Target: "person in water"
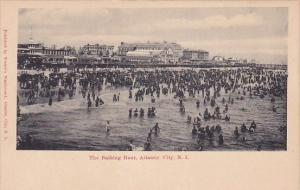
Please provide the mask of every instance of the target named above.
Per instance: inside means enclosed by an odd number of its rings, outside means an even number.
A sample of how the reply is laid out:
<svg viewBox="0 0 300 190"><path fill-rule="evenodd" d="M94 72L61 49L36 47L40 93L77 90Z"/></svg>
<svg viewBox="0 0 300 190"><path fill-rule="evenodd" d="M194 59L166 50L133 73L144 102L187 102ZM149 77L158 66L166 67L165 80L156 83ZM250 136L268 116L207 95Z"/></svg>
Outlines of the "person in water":
<svg viewBox="0 0 300 190"><path fill-rule="evenodd" d="M17 138L17 146L18 148L22 146L23 142L22 138L20 138L22 137L18 135Z"/></svg>
<svg viewBox="0 0 300 190"><path fill-rule="evenodd" d="M272 104L273 103L275 102L275 98L273 96L271 99Z"/></svg>
<svg viewBox="0 0 300 190"><path fill-rule="evenodd" d="M152 138L152 128L151 128L148 134L147 139L150 141Z"/></svg>
<svg viewBox="0 0 300 190"><path fill-rule="evenodd" d="M91 107L92 103L90 97L88 100L88 109Z"/></svg>
<svg viewBox="0 0 300 190"><path fill-rule="evenodd" d="M144 117L144 109L142 108L140 108L140 117Z"/></svg>
<svg viewBox="0 0 300 190"><path fill-rule="evenodd" d="M230 121L230 117L226 114L225 119L225 121Z"/></svg>
<svg viewBox="0 0 300 190"><path fill-rule="evenodd" d="M216 126L216 131L219 132L222 130L220 125L218 123Z"/></svg>
<svg viewBox="0 0 300 190"><path fill-rule="evenodd" d="M185 113L185 108L183 104L180 108L180 111L181 113Z"/></svg>
<svg viewBox="0 0 300 190"><path fill-rule="evenodd" d="M52 96L50 94L48 105L51 106L52 106Z"/></svg>
<svg viewBox="0 0 300 190"><path fill-rule="evenodd" d="M110 123L111 122L107 121L106 126L106 133L109 134L110 132Z"/></svg>
<svg viewBox="0 0 300 190"><path fill-rule="evenodd" d="M116 102L117 100L117 95L115 93L113 96L113 102Z"/></svg>
<svg viewBox="0 0 300 190"><path fill-rule="evenodd" d="M97 97L95 101L95 106L98 107L99 106L99 102L100 100L98 96Z"/></svg>
<svg viewBox="0 0 300 190"><path fill-rule="evenodd" d="M33 144L33 139L31 135L29 133L28 135L27 133L26 138L25 144L27 148L31 148Z"/></svg>
<svg viewBox="0 0 300 190"><path fill-rule="evenodd" d="M198 149L199 151L203 151L204 148L201 144Z"/></svg>
<svg viewBox="0 0 300 190"><path fill-rule="evenodd" d="M192 131L192 136L198 135L197 134L197 130L194 124Z"/></svg>
<svg viewBox="0 0 300 190"><path fill-rule="evenodd" d="M130 151L134 151L136 148L137 147L133 144L133 140L130 140L129 143L129 149Z"/></svg>
<svg viewBox="0 0 300 190"><path fill-rule="evenodd" d="M227 102L226 101L224 97L223 96L222 102L223 104Z"/></svg>
<svg viewBox="0 0 300 190"><path fill-rule="evenodd" d="M190 124L191 122L192 118L189 114L187 117L187 123Z"/></svg>
<svg viewBox="0 0 300 190"><path fill-rule="evenodd" d="M244 122L241 126L241 132L246 132L247 130L247 128Z"/></svg>
<svg viewBox="0 0 300 190"><path fill-rule="evenodd" d="M210 115L207 108L206 108L203 115L204 119L207 120L210 118Z"/></svg>
<svg viewBox="0 0 300 190"><path fill-rule="evenodd" d="M197 100L196 103L196 107L199 108L200 106L200 100Z"/></svg>
<svg viewBox="0 0 300 190"><path fill-rule="evenodd" d="M101 106L102 104L103 106L104 102L100 97L99 102Z"/></svg>
<svg viewBox="0 0 300 190"><path fill-rule="evenodd" d="M250 126L248 131L250 132L248 133L254 133L255 132L255 128L252 126Z"/></svg>
<svg viewBox="0 0 300 190"><path fill-rule="evenodd" d="M151 103L155 103L155 97L153 96L151 96Z"/></svg>
<svg viewBox="0 0 300 190"><path fill-rule="evenodd" d="M261 151L262 149L262 145L259 144L257 147L257 151Z"/></svg>
<svg viewBox="0 0 300 190"><path fill-rule="evenodd" d="M277 108L274 104L272 108L273 112L277 113L275 112L277 112Z"/></svg>
<svg viewBox="0 0 300 190"><path fill-rule="evenodd" d="M144 150L147 151L151 151L151 144L149 139L147 137L147 139L144 145Z"/></svg>
<svg viewBox="0 0 300 190"><path fill-rule="evenodd" d="M154 135L156 135L157 136L160 131L160 129L158 125L158 121L152 129L154 130Z"/></svg>
<svg viewBox="0 0 300 190"><path fill-rule="evenodd" d="M240 134L239 135L238 127L236 127L234 131L234 135L237 139L238 138Z"/></svg>
<svg viewBox="0 0 300 190"><path fill-rule="evenodd" d="M129 111L129 116L131 119L132 115L132 108L130 108Z"/></svg>
<svg viewBox="0 0 300 190"><path fill-rule="evenodd" d="M221 133L218 138L218 141L219 145L223 145L224 141L223 136Z"/></svg>
<svg viewBox="0 0 300 190"><path fill-rule="evenodd" d="M251 127L255 129L256 129L256 125L257 126L254 120L253 120L251 124Z"/></svg>
<svg viewBox="0 0 300 190"><path fill-rule="evenodd" d="M183 104L183 99L181 97L179 100L179 105L182 106Z"/></svg>
<svg viewBox="0 0 300 190"><path fill-rule="evenodd" d="M134 111L134 116L137 117L138 115L138 111L137 107Z"/></svg>

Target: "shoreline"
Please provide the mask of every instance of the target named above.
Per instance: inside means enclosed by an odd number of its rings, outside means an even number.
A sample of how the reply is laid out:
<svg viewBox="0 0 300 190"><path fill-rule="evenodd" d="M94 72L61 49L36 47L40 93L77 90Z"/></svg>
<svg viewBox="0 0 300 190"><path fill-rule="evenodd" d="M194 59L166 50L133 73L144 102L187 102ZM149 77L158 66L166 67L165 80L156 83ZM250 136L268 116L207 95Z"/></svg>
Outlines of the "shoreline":
<svg viewBox="0 0 300 190"><path fill-rule="evenodd" d="M30 66L43 66L47 68L58 68L56 67L63 68L73 67L86 68L126 68L130 69L139 68L176 68L180 67L187 68L236 68L242 68L247 67L254 68L275 69L280 69L287 70L287 65L281 64L244 64L228 65L221 63L213 63L191 64L157 64L151 63L153 64L125 63L121 63L123 62L119 63L92 64L76 63L77 64L67 66L66 64L49 64L51 63L43 64L44 63L37 64L33 64ZM18 68L18 70L24 70L19 68Z"/></svg>

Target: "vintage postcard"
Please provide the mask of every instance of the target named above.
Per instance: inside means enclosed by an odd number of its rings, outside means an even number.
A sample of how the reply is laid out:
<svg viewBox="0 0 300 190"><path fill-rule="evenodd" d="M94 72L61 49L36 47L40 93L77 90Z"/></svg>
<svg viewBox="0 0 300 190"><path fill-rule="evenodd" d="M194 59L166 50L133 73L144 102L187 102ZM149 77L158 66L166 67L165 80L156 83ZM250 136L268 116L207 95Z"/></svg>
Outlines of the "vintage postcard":
<svg viewBox="0 0 300 190"><path fill-rule="evenodd" d="M2 1L1 6L1 82L1 189L8 190L31 189L170 189L198 189L202 187L206 189L276 189L295 190L299 187L299 1L206 2L202 1L174 2L161 1L129 2L100 2L90 1L90 5L79 1L44 2L40 1L16 2ZM137 173L150 172L144 176ZM72 181L73 177L83 182ZM97 185L97 178L101 179L101 183Z"/></svg>

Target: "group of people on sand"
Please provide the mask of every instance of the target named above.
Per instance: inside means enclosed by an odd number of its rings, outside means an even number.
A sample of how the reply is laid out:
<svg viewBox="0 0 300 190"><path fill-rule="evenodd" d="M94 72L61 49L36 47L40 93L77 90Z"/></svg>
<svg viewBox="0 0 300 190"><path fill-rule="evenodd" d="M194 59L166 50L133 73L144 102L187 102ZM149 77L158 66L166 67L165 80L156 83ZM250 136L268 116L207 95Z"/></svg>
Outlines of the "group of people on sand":
<svg viewBox="0 0 300 190"><path fill-rule="evenodd" d="M172 99L179 99L179 112L184 114L188 111L184 104L185 99L190 99L194 100L197 108L201 108L201 100L203 100L203 104L205 111L193 120L189 115L186 122L193 123L192 135L200 141L204 138L211 139L214 135L218 135L218 144L223 145L224 139L220 124L210 126L208 125L204 128L200 125L201 117L204 123L213 120L220 123L222 119L227 122L231 121L229 110L232 105L236 102L245 100L247 98L252 99L256 97L263 98L269 97L271 99L273 112L277 111L275 98L286 98L287 88L287 75L285 71L279 71L267 70L256 68L239 68L235 69L201 69L197 71L192 69L172 70L119 70L96 70L76 69L66 72L54 72L47 76L43 74L35 75L21 75L18 79L21 88L26 88L33 92L35 97L39 97L41 91L56 91L52 89L60 89L56 94L42 93L43 96L49 97L49 105L52 105L53 97L57 96L59 101L60 97L66 92L72 91L72 97L78 92L82 92L82 97L85 98L87 93L87 100L88 108L92 107L92 101L95 101L95 108L105 103L99 96L101 90L104 85L113 88L127 88L129 93L128 99L134 98L135 102L144 101L146 95L150 98L150 103L155 104L161 95L171 95ZM128 110L129 117L144 117L145 111L142 107ZM247 132L254 133L256 128L254 120L248 129L243 123L240 129L241 133ZM155 106L150 106L147 111L147 117L153 117L157 114ZM158 124L150 130L146 143L150 144L151 135L156 133L159 129ZM120 101L120 93L113 95L113 102ZM239 137L240 133L238 127L234 131L234 137ZM28 96L33 96L31 91ZM211 112L207 107L211 107ZM145 148L146 151L151 148Z"/></svg>

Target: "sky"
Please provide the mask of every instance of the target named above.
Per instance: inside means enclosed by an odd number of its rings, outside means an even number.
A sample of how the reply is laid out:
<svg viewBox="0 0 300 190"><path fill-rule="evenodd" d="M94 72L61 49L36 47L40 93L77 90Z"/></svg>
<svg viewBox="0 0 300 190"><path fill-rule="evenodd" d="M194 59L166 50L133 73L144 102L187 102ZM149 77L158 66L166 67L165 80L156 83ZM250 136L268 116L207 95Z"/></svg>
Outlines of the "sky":
<svg viewBox="0 0 300 190"><path fill-rule="evenodd" d="M144 42L151 41L160 42L164 41L180 43L184 48L208 50L211 58L217 55L227 57L232 57L254 59L259 63L266 64L287 64L287 56L288 48L287 44L288 34L288 8L232 8L228 7L216 8L211 8L195 7L193 8L140 8L78 9L19 9L19 43L24 43L29 41L31 34L34 42L42 42L46 45L50 46L54 44L58 47L69 45L74 46L78 48L88 43L93 44L95 43L113 45L117 47L121 41L128 42Z"/></svg>

